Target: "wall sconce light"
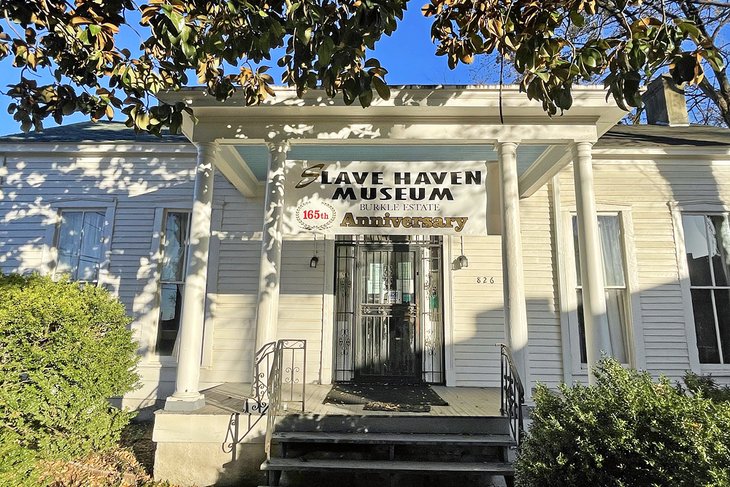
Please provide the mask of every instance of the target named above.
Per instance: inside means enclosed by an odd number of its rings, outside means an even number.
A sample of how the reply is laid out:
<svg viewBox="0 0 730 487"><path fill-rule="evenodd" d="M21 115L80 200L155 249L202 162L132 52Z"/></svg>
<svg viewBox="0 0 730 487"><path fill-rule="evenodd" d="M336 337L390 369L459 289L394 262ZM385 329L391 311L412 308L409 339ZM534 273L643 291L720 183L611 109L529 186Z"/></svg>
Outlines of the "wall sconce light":
<svg viewBox="0 0 730 487"><path fill-rule="evenodd" d="M465 256L464 251L463 237L460 237L461 253L461 254L456 260L457 267L460 269L463 268L467 268L469 264L468 262L468 258Z"/></svg>
<svg viewBox="0 0 730 487"><path fill-rule="evenodd" d="M316 233L314 236L314 254L312 258L310 259L309 266L311 268L317 268L318 262L319 261L317 247Z"/></svg>

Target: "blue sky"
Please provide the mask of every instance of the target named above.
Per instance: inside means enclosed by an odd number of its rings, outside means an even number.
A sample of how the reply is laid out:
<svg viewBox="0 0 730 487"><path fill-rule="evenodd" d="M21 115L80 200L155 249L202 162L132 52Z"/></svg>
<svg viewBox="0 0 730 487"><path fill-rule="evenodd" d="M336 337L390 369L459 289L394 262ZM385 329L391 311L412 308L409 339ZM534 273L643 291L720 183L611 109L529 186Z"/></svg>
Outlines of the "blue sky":
<svg viewBox="0 0 730 487"><path fill-rule="evenodd" d="M435 48L430 39L430 30L431 20L424 18L420 12L421 3L409 2L405 17L392 37L384 37L377 46L374 55L389 72L386 78L389 84L464 84L473 83L476 78L474 67L461 65L452 71L448 68L445 57L434 56ZM19 126L7 112L6 108L10 101L8 97L0 94L0 135L20 132ZM16 81L20 72L12 68L9 57L0 64L0 90L5 91L8 83ZM64 123L87 120L84 116L75 115L66 119ZM139 44L138 38L130 35L126 37L131 45ZM45 127L55 126L53 120L48 118ZM123 120L123 114L117 114L114 120ZM280 84L277 73L272 69L276 82ZM272 61L272 68L277 66Z"/></svg>

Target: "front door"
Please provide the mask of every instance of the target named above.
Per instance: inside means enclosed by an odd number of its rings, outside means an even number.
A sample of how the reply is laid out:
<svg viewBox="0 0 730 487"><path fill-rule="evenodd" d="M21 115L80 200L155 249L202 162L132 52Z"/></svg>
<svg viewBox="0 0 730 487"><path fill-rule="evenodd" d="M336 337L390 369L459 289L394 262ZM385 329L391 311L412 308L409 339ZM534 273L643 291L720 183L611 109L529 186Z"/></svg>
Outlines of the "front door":
<svg viewBox="0 0 730 487"><path fill-rule="evenodd" d="M388 380L421 381L419 347L417 275L417 249L406 245L379 246L375 247L363 246L358 249L357 269L359 285L358 306L356 320L357 341L355 379L364 380Z"/></svg>

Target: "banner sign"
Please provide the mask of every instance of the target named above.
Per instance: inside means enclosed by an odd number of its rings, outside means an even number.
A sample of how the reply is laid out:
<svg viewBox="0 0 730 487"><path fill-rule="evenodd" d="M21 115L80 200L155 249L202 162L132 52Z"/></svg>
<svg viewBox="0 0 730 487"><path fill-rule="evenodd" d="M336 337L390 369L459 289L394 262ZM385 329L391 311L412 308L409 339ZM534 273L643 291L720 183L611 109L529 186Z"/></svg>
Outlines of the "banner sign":
<svg viewBox="0 0 730 487"><path fill-rule="evenodd" d="M326 163L289 161L285 179L284 234L312 233L330 235L347 234L486 235L486 165L482 162L372 162Z"/></svg>

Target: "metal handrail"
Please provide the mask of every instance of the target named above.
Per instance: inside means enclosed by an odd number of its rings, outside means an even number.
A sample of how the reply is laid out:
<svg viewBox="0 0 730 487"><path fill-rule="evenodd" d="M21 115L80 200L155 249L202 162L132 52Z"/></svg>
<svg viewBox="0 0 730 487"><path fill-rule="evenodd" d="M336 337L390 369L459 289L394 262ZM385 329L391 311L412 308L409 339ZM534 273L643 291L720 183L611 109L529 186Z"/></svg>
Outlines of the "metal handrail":
<svg viewBox="0 0 730 487"><path fill-rule="evenodd" d="M254 376L251 395L255 402L249 406L247 401L246 412L264 414L268 407L269 396L268 391L268 381L273 363L274 353L276 349L276 342L270 342L265 344L257 351L254 361Z"/></svg>
<svg viewBox="0 0 730 487"><path fill-rule="evenodd" d="M278 414L281 402L281 366L282 356L278 342L276 349L268 382L269 402L269 407L267 411L267 423L265 439L265 452L268 461L271 457L271 442L276 419Z"/></svg>
<svg viewBox="0 0 730 487"><path fill-rule="evenodd" d="M290 340L284 339L276 342L271 369L269 374L267 387L269 403L267 411L267 424L265 440L265 452L268 460L271 456L271 442L277 417L283 404L294 403L301 403L301 412L305 411L306 385L306 340ZM295 387L297 383L301 383L301 400L295 400ZM302 367L297 366L296 355L297 350L302 350ZM282 393L285 384L289 384L289 395L282 402ZM284 358L290 358L286 368L284 368ZM291 350L291 355L286 354Z"/></svg>
<svg viewBox="0 0 730 487"><path fill-rule="evenodd" d="M507 345L503 344L499 344L500 348L501 364L501 404L500 411L503 416L507 416L509 422L511 434L518 446L520 445L524 434L523 412L524 400L524 388L517 370L515 366L511 351Z"/></svg>

